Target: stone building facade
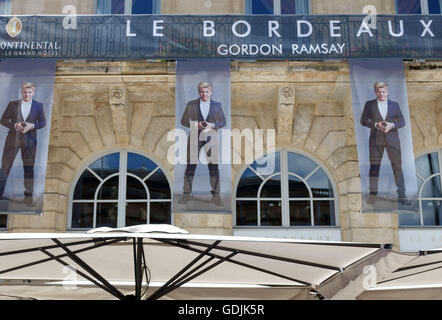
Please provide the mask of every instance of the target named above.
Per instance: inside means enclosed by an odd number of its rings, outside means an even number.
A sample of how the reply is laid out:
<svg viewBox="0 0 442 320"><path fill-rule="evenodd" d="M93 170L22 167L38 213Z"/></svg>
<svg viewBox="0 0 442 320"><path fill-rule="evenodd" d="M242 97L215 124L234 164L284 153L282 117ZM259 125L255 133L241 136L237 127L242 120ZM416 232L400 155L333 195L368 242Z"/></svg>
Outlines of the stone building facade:
<svg viewBox="0 0 442 320"><path fill-rule="evenodd" d="M73 190L80 174L89 163L100 155L115 151L124 150L142 154L160 165L172 183L174 176L173 167L166 159L171 142L167 141L167 133L175 128L175 61L57 61L53 109L43 214L39 216L12 214L7 217L7 232L68 232ZM356 146L348 61L231 61L231 112L232 128L272 129L276 131L276 149L298 152L315 160L325 169L336 190L336 225L332 227L340 234L338 240L379 243L393 243L395 249L401 248L399 216L391 212L367 214L361 212L361 186ZM442 150L442 61L405 61L405 70L415 156ZM234 196L235 189L244 165L233 165L232 170L232 213L194 213L172 212L172 224L195 233L236 235ZM243 1L162 0L161 14L243 14L245 9ZM346 14L361 13L366 1L310 0L311 14ZM44 7L34 8L36 1L13 1L12 14L42 13L61 14L62 6L76 1L44 1ZM442 226L432 227L432 238L417 245L442 247ZM395 12L394 0L369 2L377 8L377 13L390 14ZM325 240L337 240L314 236L315 227L311 227L312 235L298 234L296 228L285 228L286 237ZM81 1L77 13L94 13L94 1ZM414 228L416 232L427 232L429 228Z"/></svg>

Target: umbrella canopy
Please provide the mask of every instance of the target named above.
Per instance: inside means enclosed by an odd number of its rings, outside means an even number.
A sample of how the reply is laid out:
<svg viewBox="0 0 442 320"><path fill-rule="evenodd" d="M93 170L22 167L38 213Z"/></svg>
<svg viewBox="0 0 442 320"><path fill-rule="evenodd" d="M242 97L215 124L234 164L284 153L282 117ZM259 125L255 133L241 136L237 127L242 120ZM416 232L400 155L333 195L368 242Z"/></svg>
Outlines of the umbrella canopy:
<svg viewBox="0 0 442 320"><path fill-rule="evenodd" d="M100 229L87 233L10 233L0 234L0 298L73 299L126 299L130 298L165 299L303 299L322 296L321 285L356 267L363 261L380 259L391 251L378 244L314 241L263 238L198 235L188 234L183 230L170 226L149 225L118 229ZM328 298L352 280L350 276L342 284L327 288L324 298Z"/></svg>
<svg viewBox="0 0 442 320"><path fill-rule="evenodd" d="M395 299L408 299L427 300L442 299L442 249L421 251L411 259L380 279L374 287L366 290L356 298L362 300Z"/></svg>

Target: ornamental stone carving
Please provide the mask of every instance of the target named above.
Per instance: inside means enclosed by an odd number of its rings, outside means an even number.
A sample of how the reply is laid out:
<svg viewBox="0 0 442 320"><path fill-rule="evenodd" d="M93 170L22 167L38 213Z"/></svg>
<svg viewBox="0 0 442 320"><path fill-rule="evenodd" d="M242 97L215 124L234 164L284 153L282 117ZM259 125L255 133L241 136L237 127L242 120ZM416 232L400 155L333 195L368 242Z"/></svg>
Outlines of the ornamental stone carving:
<svg viewBox="0 0 442 320"><path fill-rule="evenodd" d="M295 98L295 93L294 86L285 85L278 88L278 93L277 116L277 139L279 144L290 144L292 135L293 123L294 118Z"/></svg>
<svg viewBox="0 0 442 320"><path fill-rule="evenodd" d="M127 100L127 93L125 87L118 86L114 86L109 88L110 91L109 96L110 97L109 102L112 114L113 126L117 141L118 145L128 145L129 141L129 131L130 131L128 118L130 120L130 105Z"/></svg>

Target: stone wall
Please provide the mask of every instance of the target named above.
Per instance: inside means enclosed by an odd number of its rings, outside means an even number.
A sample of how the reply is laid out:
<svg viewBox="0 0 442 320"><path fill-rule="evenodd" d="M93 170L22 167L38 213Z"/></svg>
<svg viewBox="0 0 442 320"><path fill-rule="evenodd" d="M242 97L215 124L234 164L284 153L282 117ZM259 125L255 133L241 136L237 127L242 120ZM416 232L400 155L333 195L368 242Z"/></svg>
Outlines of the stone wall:
<svg viewBox="0 0 442 320"><path fill-rule="evenodd" d="M29 0L12 0L11 14L16 15L43 14L63 14L63 8L68 5L72 5L76 7L77 14L96 14L96 0L47 0L43 1Z"/></svg>
<svg viewBox="0 0 442 320"><path fill-rule="evenodd" d="M395 14L395 0L353 0L349 1L335 0L310 0L311 10L311 14L362 14L362 11L365 6L370 5L376 7L377 14Z"/></svg>
<svg viewBox="0 0 442 320"><path fill-rule="evenodd" d="M169 176L173 179L173 167L165 160L170 143L166 140L167 132L174 128L175 62L150 62L142 61L110 62L58 61L45 196L44 216L11 215L8 222L10 231L65 231L67 223L68 200L74 177L84 165L99 153L119 148L129 148L149 155L165 167ZM276 147L307 153L322 163L329 171L339 193L339 215L343 241L362 241L398 244L398 220L396 214L361 214L361 201L359 171L355 139L348 65L346 61L300 62L287 61L267 62L247 62L234 61L231 66L232 128L276 129ZM441 103L442 93L442 62L410 63L405 64L415 155L442 147ZM233 221L231 215L195 214L185 214L175 213L175 224L195 232L221 234L231 234ZM232 169L232 189L234 184L243 165L234 165ZM289 91L288 97L281 97Z"/></svg>

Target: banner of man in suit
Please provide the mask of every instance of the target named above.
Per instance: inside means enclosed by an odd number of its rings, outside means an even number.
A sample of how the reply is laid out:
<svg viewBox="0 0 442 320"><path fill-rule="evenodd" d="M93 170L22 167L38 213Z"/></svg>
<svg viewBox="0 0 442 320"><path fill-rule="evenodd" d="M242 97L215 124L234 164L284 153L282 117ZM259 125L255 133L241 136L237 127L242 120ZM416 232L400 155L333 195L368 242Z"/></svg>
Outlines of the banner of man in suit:
<svg viewBox="0 0 442 320"><path fill-rule="evenodd" d="M350 71L354 117L360 171L362 199L362 211L367 212L383 211L414 212L418 211L416 174L407 95L403 63L400 59L392 61L378 61L350 62Z"/></svg>
<svg viewBox="0 0 442 320"><path fill-rule="evenodd" d="M175 166L174 175L174 192L173 211L178 212L183 211L230 212L231 169L230 160L230 137L223 139L223 133L229 132L230 126L230 64L228 60L222 61L192 60L192 61L177 61L175 100L176 130L177 134L176 147L177 153L181 153Z"/></svg>
<svg viewBox="0 0 442 320"><path fill-rule="evenodd" d="M39 61L9 60L0 62L0 154L1 158L0 179L0 213L42 213L49 140L55 71L55 61Z"/></svg>

